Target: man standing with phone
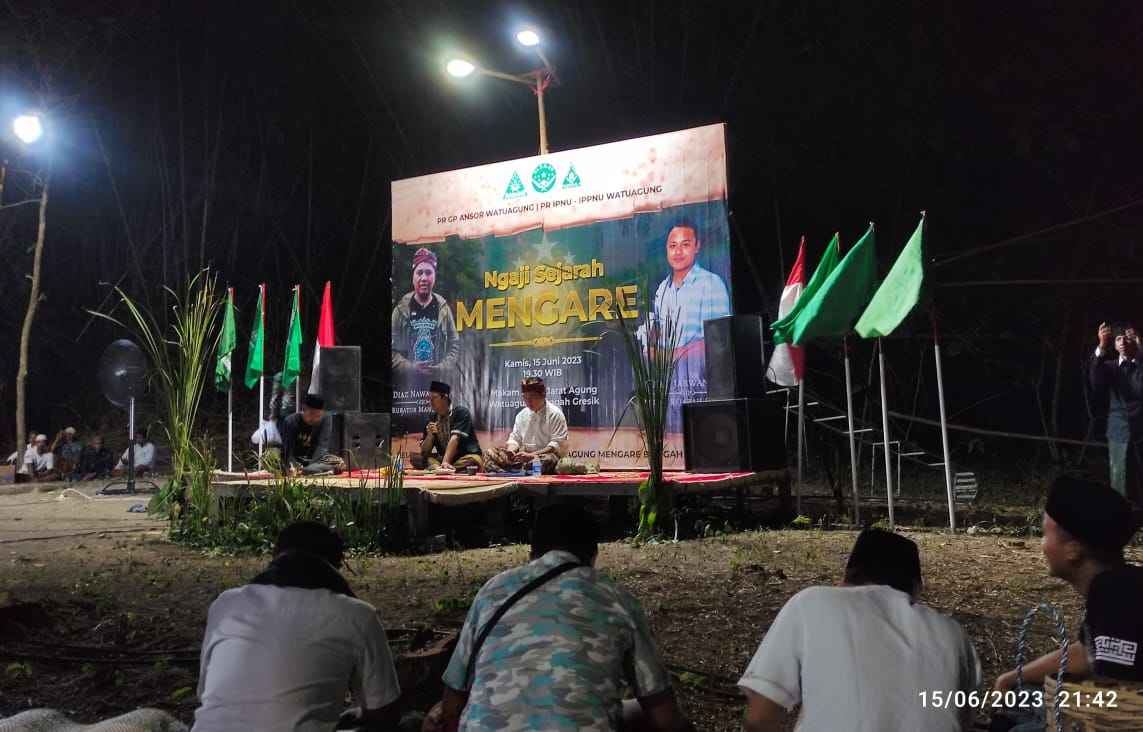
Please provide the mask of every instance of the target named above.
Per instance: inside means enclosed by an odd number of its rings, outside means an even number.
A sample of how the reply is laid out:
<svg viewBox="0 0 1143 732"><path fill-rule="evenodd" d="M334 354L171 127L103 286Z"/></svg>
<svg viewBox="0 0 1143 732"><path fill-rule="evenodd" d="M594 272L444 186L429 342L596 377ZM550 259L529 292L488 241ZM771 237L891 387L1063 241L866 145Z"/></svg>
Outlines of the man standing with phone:
<svg viewBox="0 0 1143 732"><path fill-rule="evenodd" d="M1143 487L1141 481L1140 459L1143 448L1143 370L1138 362L1139 348L1138 334L1133 325L1126 324L1113 327L1105 322L1100 324L1097 334L1098 345L1091 362L1089 376L1092 388L1098 397L1107 400L1107 435L1109 454L1110 482L1113 489L1139 506L1143 503Z"/></svg>

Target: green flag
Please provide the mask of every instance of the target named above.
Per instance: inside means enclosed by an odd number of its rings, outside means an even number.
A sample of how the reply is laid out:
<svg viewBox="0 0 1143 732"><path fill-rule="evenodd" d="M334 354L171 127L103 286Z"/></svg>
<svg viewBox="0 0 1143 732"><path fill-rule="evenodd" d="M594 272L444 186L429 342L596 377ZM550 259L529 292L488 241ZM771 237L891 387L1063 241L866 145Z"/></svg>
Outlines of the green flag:
<svg viewBox="0 0 1143 732"><path fill-rule="evenodd" d="M248 359L245 377L245 383L248 388L252 388L258 384L259 378L264 374L264 313L265 285L259 285L259 291L253 326L249 342Z"/></svg>
<svg viewBox="0 0 1143 732"><path fill-rule="evenodd" d="M833 270L819 289L801 310L789 330L790 341L796 345L815 337L838 336L847 334L868 303L875 287L876 263L874 228L873 224Z"/></svg>
<svg viewBox="0 0 1143 732"><path fill-rule="evenodd" d="M297 379L301 369L301 358L302 328L300 320L300 286L295 286L292 309L288 331L288 339L286 345L282 379L283 388L290 388Z"/></svg>
<svg viewBox="0 0 1143 732"><path fill-rule="evenodd" d="M922 214L922 219L857 323L855 329L862 338L870 338L890 335L908 315L916 305L920 297L924 278L923 249L923 235L924 219Z"/></svg>
<svg viewBox="0 0 1143 732"><path fill-rule="evenodd" d="M771 324L774 344L788 343L790 339L790 330L797 317L805 306L813 297L837 265L839 256L839 235L835 233L826 248L819 263L805 289L800 295L790 311L783 317Z"/></svg>
<svg viewBox="0 0 1143 732"><path fill-rule="evenodd" d="M232 385L232 354L236 346L236 331L234 307L234 289L229 287L224 313L223 328L218 346L215 373L215 385L219 391L228 392Z"/></svg>

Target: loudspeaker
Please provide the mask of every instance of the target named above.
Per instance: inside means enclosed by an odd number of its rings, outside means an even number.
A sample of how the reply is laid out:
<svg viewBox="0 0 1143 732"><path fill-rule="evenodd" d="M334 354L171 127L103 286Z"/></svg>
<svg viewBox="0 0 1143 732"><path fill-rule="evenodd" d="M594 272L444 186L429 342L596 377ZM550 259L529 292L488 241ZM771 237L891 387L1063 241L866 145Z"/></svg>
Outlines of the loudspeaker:
<svg viewBox="0 0 1143 732"><path fill-rule="evenodd" d="M388 463L390 428L390 413L347 412L341 415L341 425L342 447L345 459L350 462L350 468L371 469Z"/></svg>
<svg viewBox="0 0 1143 732"><path fill-rule="evenodd" d="M757 314L727 316L704 321L705 357L708 399L732 399L752 397L763 398L765 394L764 322L762 316Z"/></svg>
<svg viewBox="0 0 1143 732"><path fill-rule="evenodd" d="M786 451L783 432L783 403L775 399L738 399L683 403L684 449L685 467L688 472L722 472L773 470L786 468Z"/></svg>
<svg viewBox="0 0 1143 732"><path fill-rule="evenodd" d="M358 346L321 347L319 370L321 394L325 401L325 410L333 412L355 412L361 410L361 352Z"/></svg>

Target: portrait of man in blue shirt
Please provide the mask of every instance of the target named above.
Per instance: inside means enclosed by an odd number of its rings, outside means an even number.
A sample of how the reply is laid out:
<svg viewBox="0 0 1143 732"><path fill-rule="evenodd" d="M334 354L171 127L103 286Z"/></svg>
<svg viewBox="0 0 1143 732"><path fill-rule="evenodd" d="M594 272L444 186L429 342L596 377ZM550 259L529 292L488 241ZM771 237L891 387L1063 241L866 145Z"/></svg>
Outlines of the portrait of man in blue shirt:
<svg viewBox="0 0 1143 732"><path fill-rule="evenodd" d="M676 354L678 364L671 391L671 406L667 429L674 432L679 422L678 407L685 401L704 399L707 392L703 324L706 320L731 314L729 291L721 277L698 264L697 259L702 247L698 226L688 220L682 219L674 222L667 234L665 245L666 258L671 272L659 285L654 296L652 318L660 322L669 316L677 325L679 336ZM646 338L646 326L642 326L639 334L642 340Z"/></svg>

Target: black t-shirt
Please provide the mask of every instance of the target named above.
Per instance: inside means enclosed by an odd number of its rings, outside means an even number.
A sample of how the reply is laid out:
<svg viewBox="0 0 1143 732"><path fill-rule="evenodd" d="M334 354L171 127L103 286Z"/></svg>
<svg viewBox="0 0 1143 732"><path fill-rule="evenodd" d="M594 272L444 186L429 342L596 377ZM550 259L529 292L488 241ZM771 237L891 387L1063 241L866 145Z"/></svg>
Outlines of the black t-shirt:
<svg viewBox="0 0 1143 732"><path fill-rule="evenodd" d="M478 455L482 452L476 436L470 411L464 406L453 406L446 418L436 417L433 421L448 427L447 435L439 431L434 441L434 446L442 459L452 434L457 433L459 437L458 450L456 458L469 454Z"/></svg>
<svg viewBox="0 0 1143 732"><path fill-rule="evenodd" d="M423 362L435 363L436 359L435 348L437 330L439 326L440 309L436 297L430 297L429 305L421 307L414 295L410 302L409 326L411 331L411 341L409 345L410 360L417 363Z"/></svg>
<svg viewBox="0 0 1143 732"><path fill-rule="evenodd" d="M329 450L332 421L329 415L323 415L317 426L306 423L301 413L290 414L285 420L281 429L283 457L283 464L294 462L305 464L321 458Z"/></svg>
<svg viewBox="0 0 1143 732"><path fill-rule="evenodd" d="M1094 674L1122 680L1143 681L1143 654L1139 653L1143 638L1143 566L1124 565L1104 572L1094 578L1088 592L1085 618L1080 638L1086 645Z"/></svg>

